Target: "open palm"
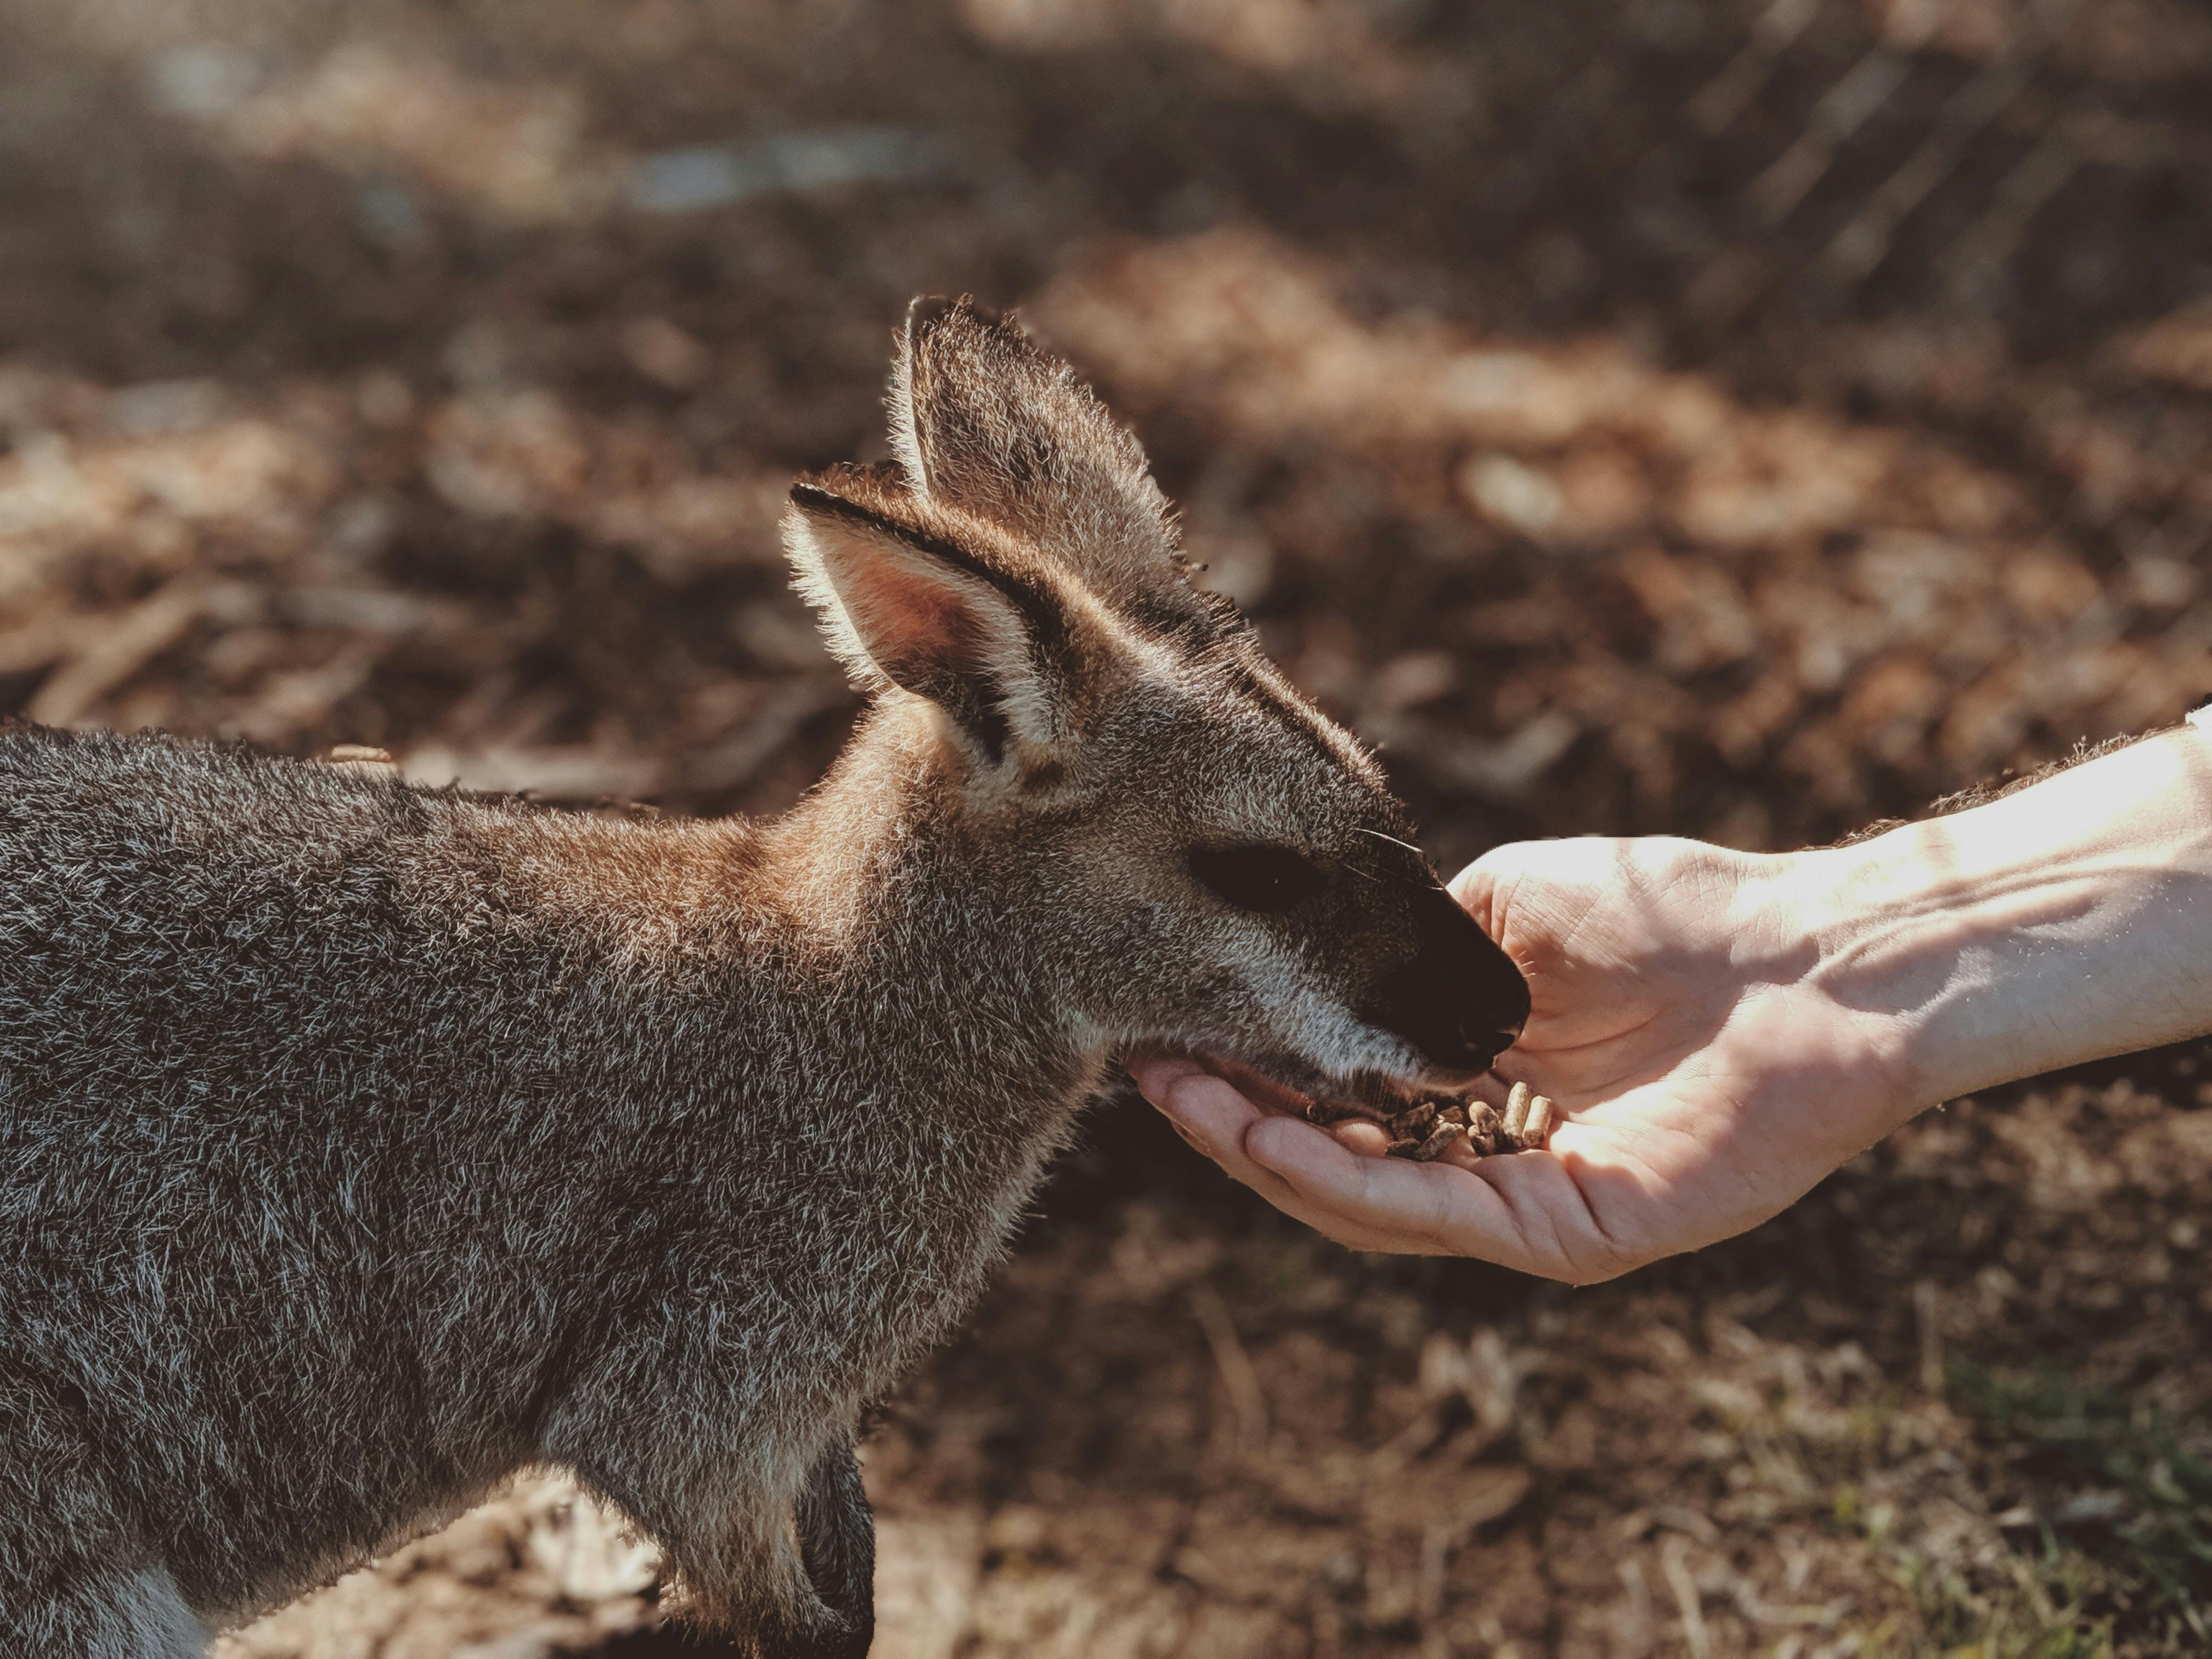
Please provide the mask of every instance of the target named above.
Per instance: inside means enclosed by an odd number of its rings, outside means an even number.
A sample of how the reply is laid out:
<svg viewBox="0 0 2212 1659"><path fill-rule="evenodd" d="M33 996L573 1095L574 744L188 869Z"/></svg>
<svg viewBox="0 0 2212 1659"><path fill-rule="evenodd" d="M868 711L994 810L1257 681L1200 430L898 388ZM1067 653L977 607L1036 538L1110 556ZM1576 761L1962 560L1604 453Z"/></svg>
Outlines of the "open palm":
<svg viewBox="0 0 2212 1659"><path fill-rule="evenodd" d="M1284 1210L1355 1249L1472 1255L1570 1282L1593 1282L1741 1231L1771 1216L1908 1115L1893 1017L1834 997L1796 858L1745 854L1680 839L1590 839L1503 847L1469 868L1453 885L1463 905L1528 972L1533 1000L1528 1027L1498 1072L1553 1097L1565 1117L1546 1152L1482 1159L1464 1153L1428 1165L1384 1158L1381 1131L1362 1123L1326 1132L1256 1103L1188 1060L1157 1060L1139 1066L1139 1084L1192 1142Z"/></svg>

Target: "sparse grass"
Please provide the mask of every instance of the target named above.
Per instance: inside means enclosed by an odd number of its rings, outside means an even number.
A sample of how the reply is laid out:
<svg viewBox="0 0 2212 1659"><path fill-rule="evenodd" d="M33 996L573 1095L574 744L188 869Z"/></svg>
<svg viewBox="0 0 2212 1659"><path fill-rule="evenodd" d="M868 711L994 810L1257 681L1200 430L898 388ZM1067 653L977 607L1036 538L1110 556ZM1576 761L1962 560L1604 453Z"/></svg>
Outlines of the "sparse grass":
<svg viewBox="0 0 2212 1659"><path fill-rule="evenodd" d="M2212 1462L2207 1458L2208 1425L2177 1422L2113 1392L2048 1374L2026 1378L2003 1376L1959 1363L1950 1367L1950 1397L1978 1423L1984 1443L2018 1474L2032 1516L2023 1529L2035 1540L2027 1557L2034 1596L2051 1609L2052 1623L2020 1648L1981 1646L1975 1652L2065 1659L2103 1654L2201 1653L2212 1645Z"/></svg>
<svg viewBox="0 0 2212 1659"><path fill-rule="evenodd" d="M1869 1641L1863 1653L1869 1659L2116 1659L2109 1620L2089 1618L2080 1603L2080 1561L2021 1563L2021 1571L2008 1581L1978 1587L1967 1572L1912 1550L1895 1551L1895 1571L1918 1603L1921 1627L1888 1644Z"/></svg>

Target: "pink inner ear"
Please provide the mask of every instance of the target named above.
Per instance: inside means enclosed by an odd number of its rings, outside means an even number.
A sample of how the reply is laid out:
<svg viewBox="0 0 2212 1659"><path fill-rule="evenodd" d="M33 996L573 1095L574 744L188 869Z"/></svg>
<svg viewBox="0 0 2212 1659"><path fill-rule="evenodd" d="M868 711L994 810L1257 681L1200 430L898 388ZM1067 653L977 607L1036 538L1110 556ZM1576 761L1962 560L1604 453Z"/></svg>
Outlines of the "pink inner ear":
<svg viewBox="0 0 2212 1659"><path fill-rule="evenodd" d="M886 560L870 571L866 583L866 623L873 650L888 672L902 679L934 672L966 675L981 667L982 639L976 618L957 592L924 575L897 569Z"/></svg>

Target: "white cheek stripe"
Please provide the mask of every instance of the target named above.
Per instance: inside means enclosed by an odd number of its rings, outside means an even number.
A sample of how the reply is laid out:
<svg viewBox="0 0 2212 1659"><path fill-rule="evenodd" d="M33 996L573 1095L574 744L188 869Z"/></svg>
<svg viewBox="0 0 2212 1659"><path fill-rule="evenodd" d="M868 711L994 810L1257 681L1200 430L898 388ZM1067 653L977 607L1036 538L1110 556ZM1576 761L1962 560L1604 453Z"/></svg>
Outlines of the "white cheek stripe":
<svg viewBox="0 0 2212 1659"><path fill-rule="evenodd" d="M1340 1079L1366 1069L1407 1076L1419 1069L1418 1057L1403 1040L1376 1029L1315 984L1313 969L1296 951L1268 939L1256 971L1243 975L1244 985L1275 1028L1269 1036L1328 1075Z"/></svg>

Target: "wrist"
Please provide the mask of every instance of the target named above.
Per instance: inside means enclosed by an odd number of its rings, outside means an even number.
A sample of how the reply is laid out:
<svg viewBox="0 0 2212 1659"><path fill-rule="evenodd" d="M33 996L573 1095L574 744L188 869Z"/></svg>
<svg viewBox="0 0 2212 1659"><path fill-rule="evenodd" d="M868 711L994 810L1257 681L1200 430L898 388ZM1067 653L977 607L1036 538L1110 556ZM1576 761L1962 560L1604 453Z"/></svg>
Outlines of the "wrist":
<svg viewBox="0 0 2212 1659"><path fill-rule="evenodd" d="M2212 812L2203 779L2212 774L2212 742L2186 730L2149 739L1984 806L1909 825L1855 846L1800 855L1800 879L1816 946L1815 979L1835 1002L1891 1023L1904 1115L1998 1083L2212 1030Z"/></svg>
<svg viewBox="0 0 2212 1659"><path fill-rule="evenodd" d="M1806 856L1816 965L1810 977L1832 1002L1886 1025L1894 1121L2002 1079L1991 1072L2026 1076L2067 1063L2060 1032L2033 1018L2033 994L2014 969L2039 925L2053 921L2072 886L2064 872L2047 865L2030 872L2000 872L1955 856L1955 843L1917 822L1860 843Z"/></svg>

